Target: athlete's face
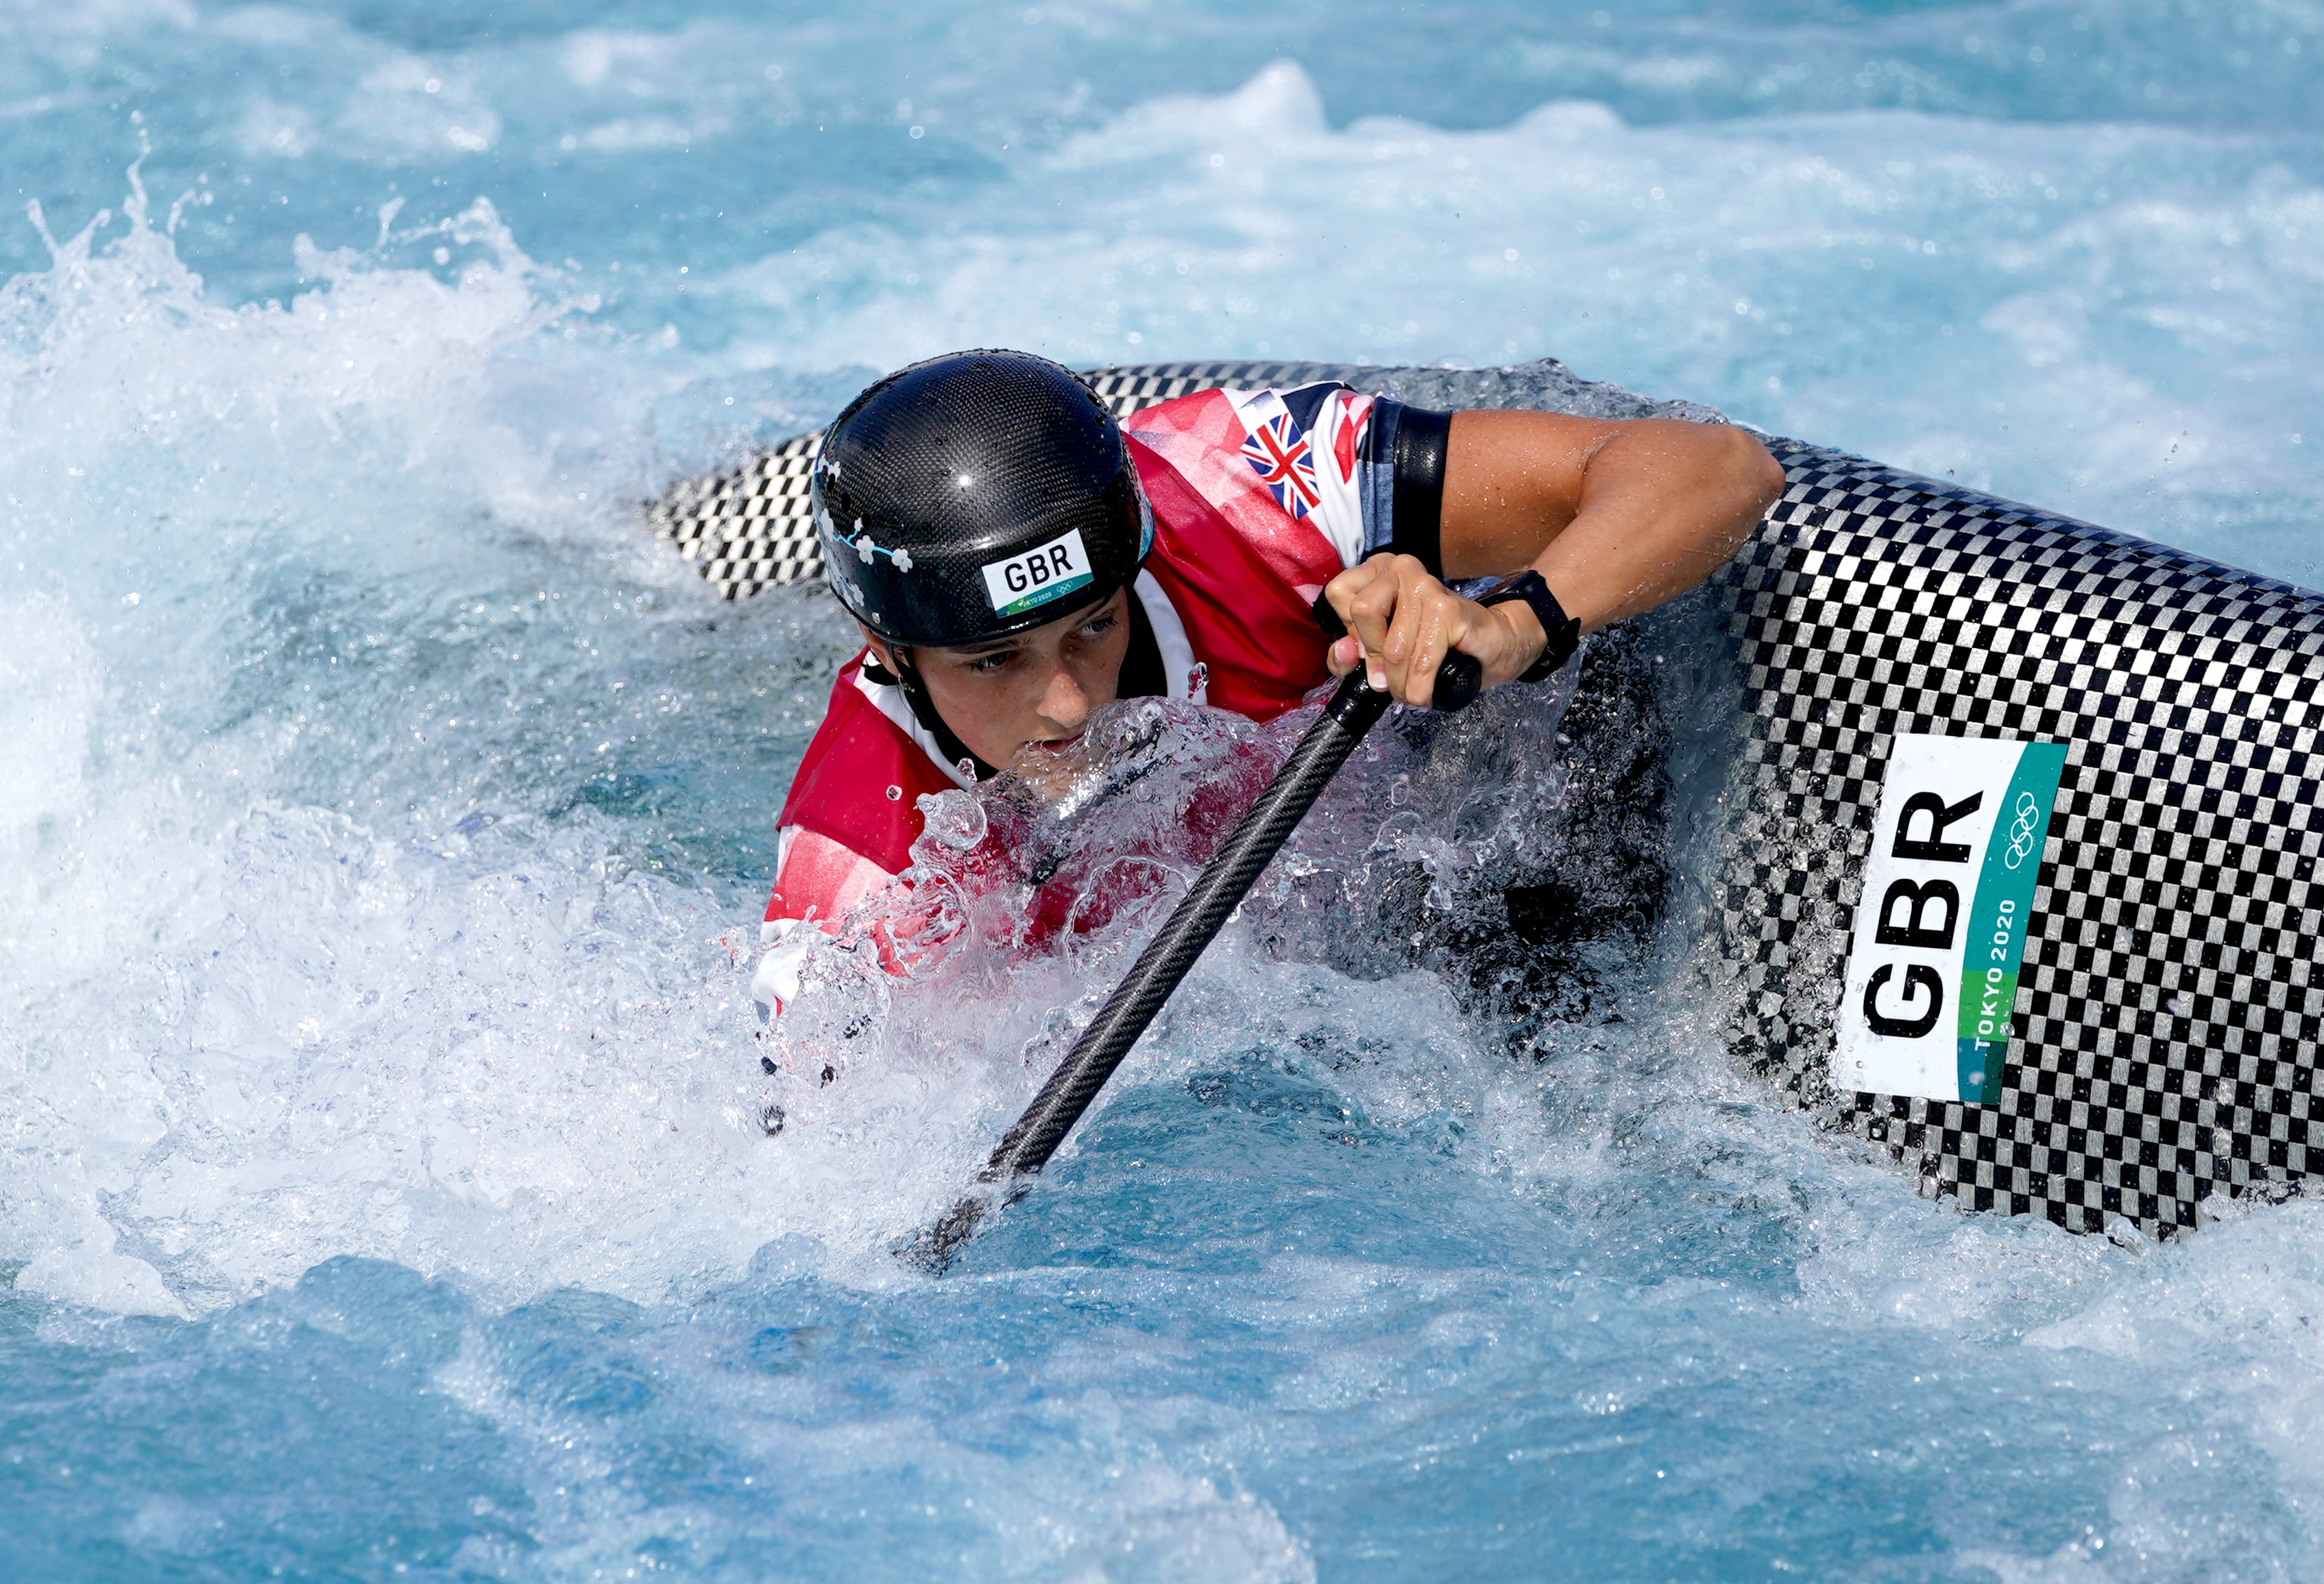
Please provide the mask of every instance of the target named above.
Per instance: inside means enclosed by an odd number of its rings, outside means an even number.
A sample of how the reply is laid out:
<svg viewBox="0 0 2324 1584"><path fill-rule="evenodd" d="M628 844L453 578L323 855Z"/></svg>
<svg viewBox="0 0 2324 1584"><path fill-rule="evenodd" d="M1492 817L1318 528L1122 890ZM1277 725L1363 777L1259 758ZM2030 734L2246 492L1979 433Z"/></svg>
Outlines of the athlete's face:
<svg viewBox="0 0 2324 1584"><path fill-rule="evenodd" d="M1103 600L1025 633L987 644L954 648L918 647L910 652L939 714L968 749L990 764L1038 772L1046 757L1058 755L1079 740L1091 711L1114 700L1129 643L1128 588ZM888 645L867 632L866 636L883 665L894 669L894 656Z"/></svg>

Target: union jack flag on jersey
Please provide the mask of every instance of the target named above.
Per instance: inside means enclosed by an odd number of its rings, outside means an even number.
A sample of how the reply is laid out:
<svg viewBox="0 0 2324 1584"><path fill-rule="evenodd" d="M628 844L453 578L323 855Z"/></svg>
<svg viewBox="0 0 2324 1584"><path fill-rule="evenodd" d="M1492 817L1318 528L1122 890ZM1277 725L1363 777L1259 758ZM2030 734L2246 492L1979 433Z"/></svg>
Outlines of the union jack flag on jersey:
<svg viewBox="0 0 2324 1584"><path fill-rule="evenodd" d="M1249 430L1241 451L1277 504L1295 519L1305 520L1320 500L1308 440L1287 412L1279 412Z"/></svg>

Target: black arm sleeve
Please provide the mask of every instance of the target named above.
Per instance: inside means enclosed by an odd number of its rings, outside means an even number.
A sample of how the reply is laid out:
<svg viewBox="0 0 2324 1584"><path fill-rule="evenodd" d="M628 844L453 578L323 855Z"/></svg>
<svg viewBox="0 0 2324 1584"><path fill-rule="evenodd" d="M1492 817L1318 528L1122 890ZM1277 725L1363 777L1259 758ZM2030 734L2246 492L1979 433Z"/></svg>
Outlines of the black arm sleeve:
<svg viewBox="0 0 2324 1584"><path fill-rule="evenodd" d="M1391 552L1416 556L1433 575L1443 576L1441 537L1443 491L1451 414L1395 403L1392 456L1393 476Z"/></svg>

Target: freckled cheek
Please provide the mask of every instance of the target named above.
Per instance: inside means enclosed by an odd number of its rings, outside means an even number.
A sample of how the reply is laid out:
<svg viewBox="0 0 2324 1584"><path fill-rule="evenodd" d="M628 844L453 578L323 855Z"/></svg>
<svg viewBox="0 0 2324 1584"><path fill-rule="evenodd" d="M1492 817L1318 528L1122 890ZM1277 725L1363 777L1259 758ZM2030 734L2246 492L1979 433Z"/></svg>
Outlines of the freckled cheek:
<svg viewBox="0 0 2324 1584"><path fill-rule="evenodd" d="M1020 674L992 689L986 703L987 717L998 731L1005 730L1013 739L1043 735L1041 706L1046 697L1045 689Z"/></svg>
<svg viewBox="0 0 2324 1584"><path fill-rule="evenodd" d="M991 764L1006 763L1028 737L1042 735L1022 692L1021 680L1006 671L996 675L956 673L931 690L940 714L966 747Z"/></svg>
<svg viewBox="0 0 2324 1584"><path fill-rule="evenodd" d="M961 723L967 722L973 732L1001 730L1015 725L1025 710L1019 681L1005 671L995 674L961 672L947 680L948 685L935 690L938 709L959 733Z"/></svg>
<svg viewBox="0 0 2324 1584"><path fill-rule="evenodd" d="M1120 668L1126 660L1129 638L1125 629L1090 647L1073 668L1074 679L1093 708L1113 701L1118 695Z"/></svg>

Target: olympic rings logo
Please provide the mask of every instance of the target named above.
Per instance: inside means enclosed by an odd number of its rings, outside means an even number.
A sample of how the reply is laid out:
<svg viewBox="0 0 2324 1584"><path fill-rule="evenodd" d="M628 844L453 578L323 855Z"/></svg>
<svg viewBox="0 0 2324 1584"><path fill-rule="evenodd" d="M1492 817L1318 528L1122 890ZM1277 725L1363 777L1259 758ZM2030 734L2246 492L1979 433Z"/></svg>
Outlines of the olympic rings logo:
<svg viewBox="0 0 2324 1584"><path fill-rule="evenodd" d="M2038 828L2043 822L2039 819L2040 805L2030 792L2021 791L2015 810L2015 816L2004 860L2005 867L2013 870L2019 868L2031 855L2036 843Z"/></svg>

